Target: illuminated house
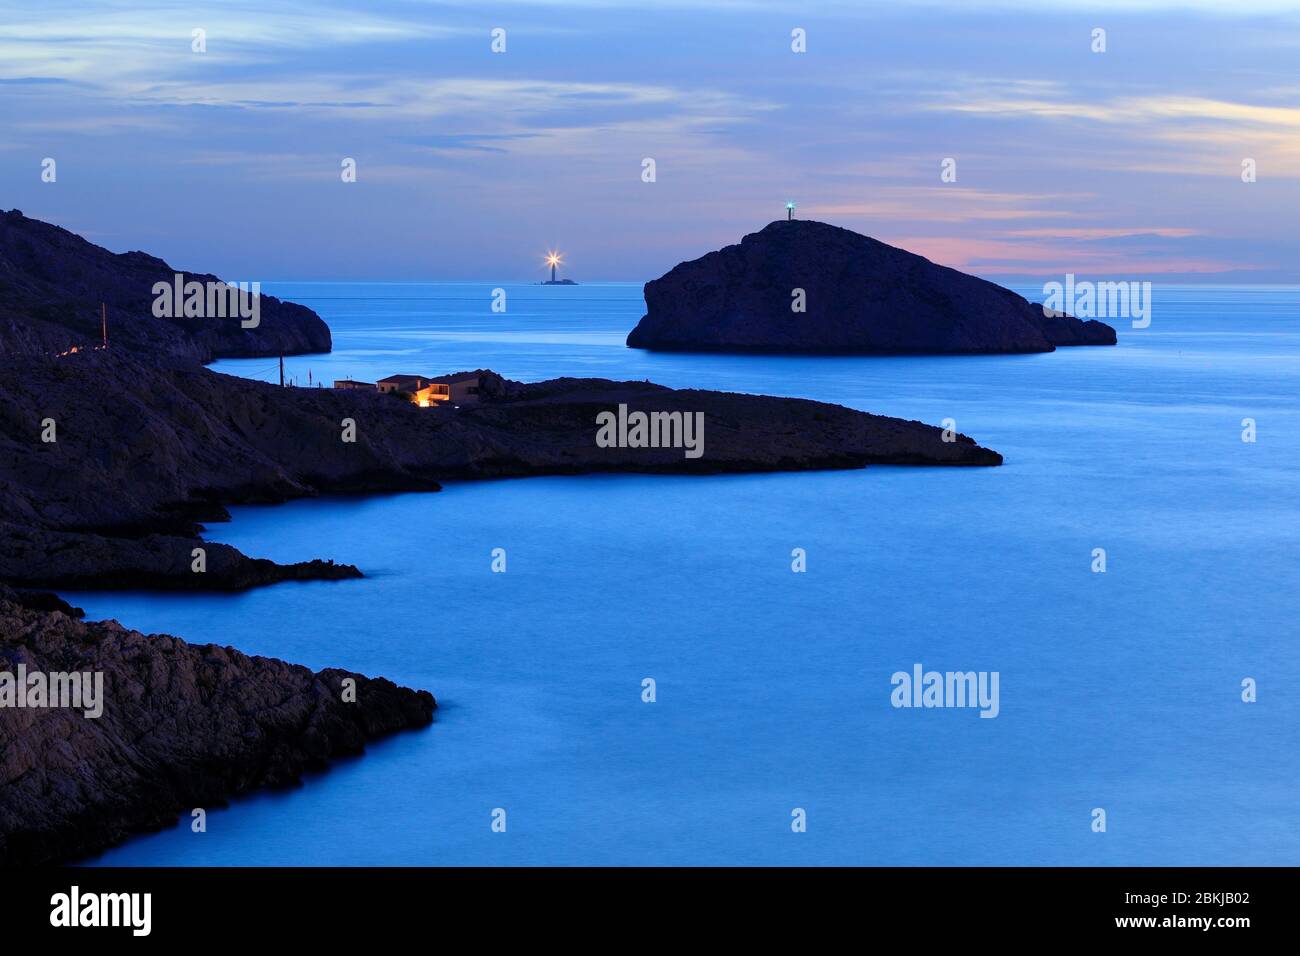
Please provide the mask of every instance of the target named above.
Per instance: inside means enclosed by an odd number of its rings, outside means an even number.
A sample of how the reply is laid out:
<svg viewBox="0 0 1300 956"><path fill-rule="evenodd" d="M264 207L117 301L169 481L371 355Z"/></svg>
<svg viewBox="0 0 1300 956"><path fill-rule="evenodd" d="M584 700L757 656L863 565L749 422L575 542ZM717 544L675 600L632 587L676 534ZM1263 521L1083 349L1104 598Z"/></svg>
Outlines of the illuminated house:
<svg viewBox="0 0 1300 956"><path fill-rule="evenodd" d="M425 407L445 402L459 406L478 402L481 384L480 375L476 372L437 377L428 380L429 384L423 388L413 392L415 403Z"/></svg>
<svg viewBox="0 0 1300 956"><path fill-rule="evenodd" d="M414 403L422 407L427 407L450 401L450 391L448 385L432 383L412 393Z"/></svg>

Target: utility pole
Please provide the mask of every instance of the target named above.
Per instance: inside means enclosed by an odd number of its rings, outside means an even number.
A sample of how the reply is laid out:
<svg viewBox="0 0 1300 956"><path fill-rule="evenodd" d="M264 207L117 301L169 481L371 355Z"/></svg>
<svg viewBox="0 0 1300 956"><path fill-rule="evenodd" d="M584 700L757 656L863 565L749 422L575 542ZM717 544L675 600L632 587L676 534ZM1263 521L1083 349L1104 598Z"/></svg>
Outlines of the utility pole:
<svg viewBox="0 0 1300 956"><path fill-rule="evenodd" d="M285 386L284 373L283 352L281 351L279 355L279 383L282 388Z"/></svg>
<svg viewBox="0 0 1300 956"><path fill-rule="evenodd" d="M107 350L108 344L107 322L106 313L106 304L101 301L101 327L102 347Z"/></svg>

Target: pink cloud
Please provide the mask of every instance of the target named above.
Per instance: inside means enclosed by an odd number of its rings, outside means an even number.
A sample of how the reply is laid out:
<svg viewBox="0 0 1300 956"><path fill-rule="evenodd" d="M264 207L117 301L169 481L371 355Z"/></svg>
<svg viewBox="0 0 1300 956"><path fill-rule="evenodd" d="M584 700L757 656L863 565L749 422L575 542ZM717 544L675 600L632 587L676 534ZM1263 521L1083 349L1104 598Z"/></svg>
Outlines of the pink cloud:
<svg viewBox="0 0 1300 956"><path fill-rule="evenodd" d="M968 271L991 273L1085 273L1138 276L1196 272L1212 273L1257 268L1237 263L1201 257L1149 254L1135 255L1132 250L1109 250L1103 247L1081 247L1071 242L1042 242L1024 243L1012 240L930 236L926 237L881 237L886 241L923 256L939 264Z"/></svg>

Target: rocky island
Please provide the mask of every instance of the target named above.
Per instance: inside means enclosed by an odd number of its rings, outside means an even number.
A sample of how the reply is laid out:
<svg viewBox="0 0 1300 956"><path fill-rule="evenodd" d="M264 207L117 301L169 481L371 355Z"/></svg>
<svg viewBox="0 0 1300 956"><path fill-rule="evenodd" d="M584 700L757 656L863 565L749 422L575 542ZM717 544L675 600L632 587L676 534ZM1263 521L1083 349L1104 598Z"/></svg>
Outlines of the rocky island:
<svg viewBox="0 0 1300 956"><path fill-rule="evenodd" d="M1116 344L1115 330L1101 322L1045 313L1043 308L994 283L935 264L925 258L843 228L809 220L778 220L736 244L679 265L644 287L647 312L627 338L628 347L669 351L762 352L800 354L961 354L1050 352L1059 346Z"/></svg>

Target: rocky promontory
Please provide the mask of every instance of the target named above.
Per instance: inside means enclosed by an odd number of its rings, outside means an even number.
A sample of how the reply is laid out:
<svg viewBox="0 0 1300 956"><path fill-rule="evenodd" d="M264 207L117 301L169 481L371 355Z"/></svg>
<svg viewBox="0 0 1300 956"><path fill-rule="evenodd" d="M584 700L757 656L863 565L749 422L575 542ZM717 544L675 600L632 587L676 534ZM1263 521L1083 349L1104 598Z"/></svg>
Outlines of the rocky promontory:
<svg viewBox="0 0 1300 956"><path fill-rule="evenodd" d="M1103 323L1064 315L1045 317L1043 308L994 283L936 264L922 257L843 228L808 220L779 220L733 245L681 264L644 286L647 312L626 339L630 347L656 350L836 354L958 354L1051 352L1056 346L1116 344L1115 330Z"/></svg>
<svg viewBox="0 0 1300 956"><path fill-rule="evenodd" d="M669 388L647 383L568 378L524 385L480 369L480 403L459 408L422 408L385 394L347 390L288 388L227 376L191 364L146 362L124 352L109 351L0 361L0 531L0 580L24 587L144 587L223 590L288 580L358 576L356 567L319 560L289 566L258 559L197 537L204 524L225 519L230 504L277 502L326 493L437 490L443 480L612 472L704 474L861 467L875 464L998 465L1002 457L962 435L947 435L933 426L806 400ZM675 446L600 445L597 420L619 411L698 418L701 429L698 456ZM195 570L194 549L203 549L203 570Z"/></svg>
<svg viewBox="0 0 1300 956"><path fill-rule="evenodd" d="M208 314L159 317L154 314L156 283L174 284L179 273L183 283L225 285L215 275L180 271L156 256L137 251L115 254L67 230L13 211L0 211L0 354L47 354L94 347L102 341L102 318L106 310L110 346L144 355L207 362L220 357L258 356L330 351L330 329L312 309L264 294L259 295L256 327L244 327L239 316ZM227 277L232 281L259 282L260 276Z"/></svg>
<svg viewBox="0 0 1300 956"><path fill-rule="evenodd" d="M111 621L85 623L59 610L45 610L0 584L0 674L84 674L102 682L94 717L83 696L80 706L18 706L15 699L0 708L0 866L69 862L117 843L134 833L169 826L196 808L210 809L258 787L292 785L307 771L322 768L338 756L360 753L367 741L392 732L429 725L436 703L430 694L333 668L314 673L307 668L214 645L197 646L167 635L144 635Z"/></svg>

